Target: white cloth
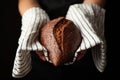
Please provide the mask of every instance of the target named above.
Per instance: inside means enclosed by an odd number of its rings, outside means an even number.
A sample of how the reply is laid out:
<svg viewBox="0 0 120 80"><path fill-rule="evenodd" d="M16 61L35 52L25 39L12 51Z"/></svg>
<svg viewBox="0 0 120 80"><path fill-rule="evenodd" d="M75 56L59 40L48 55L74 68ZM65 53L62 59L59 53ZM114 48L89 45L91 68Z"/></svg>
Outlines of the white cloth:
<svg viewBox="0 0 120 80"><path fill-rule="evenodd" d="M83 37L82 43L81 44L77 50L75 54L75 56L77 56L77 52L91 48L94 62L96 66L97 69L101 72L103 72L106 65L106 44L104 34L104 23L105 13L105 9L104 9L97 5L93 4L75 4L70 6L66 15L66 19L72 20L74 23L79 29L80 30Z"/></svg>
<svg viewBox="0 0 120 80"><path fill-rule="evenodd" d="M46 56L46 49L40 44L39 39L39 31L41 26L42 26L50 20L47 14L44 10L39 7L33 7L29 9L23 14L22 19L21 33L18 43L19 45L17 49L15 58L14 63L12 74L12 76L18 78L23 77L29 73L32 68L31 63L31 56L30 52L33 51L38 50L36 51L40 50L38 51L43 51L45 56Z"/></svg>
<svg viewBox="0 0 120 80"><path fill-rule="evenodd" d="M104 24L105 10L102 8L94 4L76 4L70 6L66 15L66 19L68 19L72 20L75 24L80 30L83 37L82 43L81 44L77 51L76 51L74 60L73 61L73 62L67 64L71 64L76 60L77 52L91 48L94 62L97 68L100 72L103 72L106 64L106 44L104 36ZM31 56L30 51L42 50L43 51L45 56L47 56L47 52L45 48L40 44L38 38L40 27L49 21L49 18L46 12L42 9L38 7L33 7L26 11L22 17L22 21L21 34L18 43L19 45L17 49L15 58L13 67L12 76L16 78L20 78L23 77L29 73L32 68L31 63ZM47 58L47 57L45 58L49 61Z"/></svg>

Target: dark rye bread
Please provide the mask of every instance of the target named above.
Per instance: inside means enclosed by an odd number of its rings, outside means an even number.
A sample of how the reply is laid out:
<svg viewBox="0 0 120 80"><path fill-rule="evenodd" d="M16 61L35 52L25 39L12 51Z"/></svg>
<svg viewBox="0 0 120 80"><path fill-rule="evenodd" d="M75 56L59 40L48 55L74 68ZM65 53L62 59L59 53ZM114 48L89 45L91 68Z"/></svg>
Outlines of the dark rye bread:
<svg viewBox="0 0 120 80"><path fill-rule="evenodd" d="M52 63L56 66L69 62L71 62L73 60L76 49L77 50L81 43L82 39L81 34L79 30L74 24L72 21L68 20L63 17L59 17L55 19L50 21L41 28L40 35L40 43L46 48L48 52L48 56L49 60L51 60ZM45 59L43 55L42 54L41 57L44 61Z"/></svg>

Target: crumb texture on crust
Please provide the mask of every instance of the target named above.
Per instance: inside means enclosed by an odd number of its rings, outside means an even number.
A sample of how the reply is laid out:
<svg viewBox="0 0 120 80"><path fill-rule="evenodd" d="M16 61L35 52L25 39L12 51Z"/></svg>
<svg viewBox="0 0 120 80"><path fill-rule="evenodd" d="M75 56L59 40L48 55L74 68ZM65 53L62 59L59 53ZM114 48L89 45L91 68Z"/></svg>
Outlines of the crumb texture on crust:
<svg viewBox="0 0 120 80"><path fill-rule="evenodd" d="M40 41L42 44L48 51L49 58L55 66L56 66L72 61L74 56L75 51L77 50L80 45L80 44L82 40L82 38L79 30L74 24L72 21L68 20L63 17L58 17L60 18L57 18L53 20L52 20L49 22L43 27L42 28L40 32L41 32L40 35Z"/></svg>

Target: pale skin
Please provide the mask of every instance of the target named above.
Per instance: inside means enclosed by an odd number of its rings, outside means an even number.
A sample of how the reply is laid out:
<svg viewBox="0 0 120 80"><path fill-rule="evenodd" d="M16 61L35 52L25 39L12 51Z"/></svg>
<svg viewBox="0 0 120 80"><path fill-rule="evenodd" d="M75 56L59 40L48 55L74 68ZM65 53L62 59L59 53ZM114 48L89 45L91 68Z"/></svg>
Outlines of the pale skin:
<svg viewBox="0 0 120 80"><path fill-rule="evenodd" d="M84 0L83 3L86 4L92 3L95 4L99 5L99 6L104 8L105 4L105 1L107 0Z"/></svg>
<svg viewBox="0 0 120 80"><path fill-rule="evenodd" d="M19 0L18 4L18 8L21 15L22 16L26 10L30 9L28 8L36 7L40 7L40 5L37 0ZM96 4L102 7L104 7L105 4L105 0L84 0L83 3L87 4L91 3Z"/></svg>
<svg viewBox="0 0 120 80"><path fill-rule="evenodd" d="M37 0L19 0L18 3L18 9L21 16L23 16L24 12L33 7L40 7L41 9L41 7ZM84 0L83 3L84 4L92 4L90 3L95 4L96 4L103 8L104 8L105 4L105 0ZM46 61L45 56L44 58L44 54L42 54L42 51L38 51L36 52L40 58L44 61ZM78 55L77 58L78 61L82 56L83 55ZM83 51L79 52L82 54L83 54L87 51L85 50ZM78 54L79 54L79 53L78 52Z"/></svg>
<svg viewBox="0 0 120 80"><path fill-rule="evenodd" d="M28 8L36 7L40 7L39 2L38 4L37 0L19 0L18 3L18 9L21 15L22 16L26 10L30 9Z"/></svg>

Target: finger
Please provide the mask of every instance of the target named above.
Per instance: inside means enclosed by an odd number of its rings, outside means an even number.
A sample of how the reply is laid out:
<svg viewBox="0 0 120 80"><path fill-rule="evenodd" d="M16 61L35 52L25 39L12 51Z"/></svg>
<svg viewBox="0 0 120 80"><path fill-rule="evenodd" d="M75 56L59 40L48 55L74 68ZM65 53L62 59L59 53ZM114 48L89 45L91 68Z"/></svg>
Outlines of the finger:
<svg viewBox="0 0 120 80"><path fill-rule="evenodd" d="M77 61L79 61L85 54L87 50L82 50L79 52L78 53L76 60Z"/></svg>
<svg viewBox="0 0 120 80"><path fill-rule="evenodd" d="M36 51L36 53L39 57L41 59L44 61L47 61L43 52L44 51Z"/></svg>

